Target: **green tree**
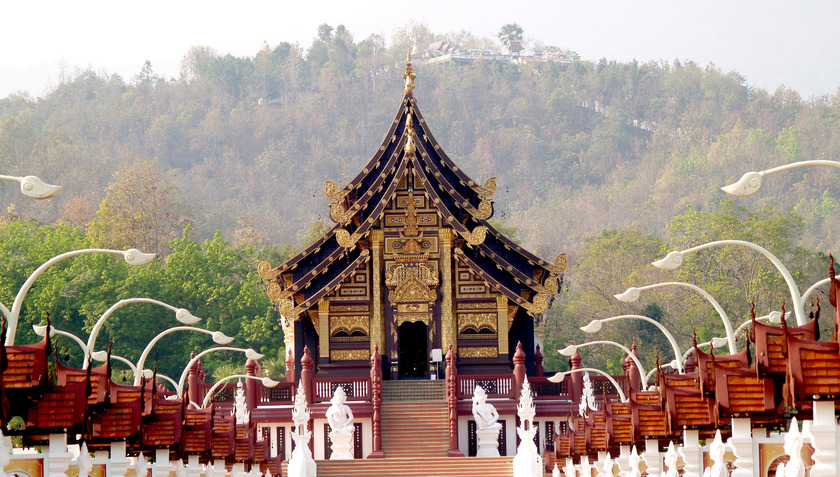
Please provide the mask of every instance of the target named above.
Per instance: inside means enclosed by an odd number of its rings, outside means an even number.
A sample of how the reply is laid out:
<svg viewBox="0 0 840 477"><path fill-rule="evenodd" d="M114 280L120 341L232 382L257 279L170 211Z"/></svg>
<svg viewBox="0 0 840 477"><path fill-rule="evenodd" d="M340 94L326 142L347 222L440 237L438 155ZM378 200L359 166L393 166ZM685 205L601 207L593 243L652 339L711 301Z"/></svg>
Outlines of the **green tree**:
<svg viewBox="0 0 840 477"><path fill-rule="evenodd" d="M664 250L664 241L654 236L632 229L603 231L600 236L586 239L586 250L570 260L571 266L564 276L564 287L554 305L549 311L546 324L547 345L545 354L547 370L565 367L564 358L555 351L569 344L580 343L594 339L612 340L630 346L630 337L647 335L646 323L634 320L622 320L608 325L594 338L583 333L578 329L593 320L628 313L626 307L612 296L623 291L628 287L649 282L655 272L650 263ZM589 347L581 351L585 365L620 372L624 356L616 347L604 346L600 347ZM644 361L651 363L659 347L639 342L639 349Z"/></svg>
<svg viewBox="0 0 840 477"><path fill-rule="evenodd" d="M497 35L499 39L504 46L509 46L511 42L518 41L522 41L524 32L524 30L521 26L516 23L510 23L502 26L499 31Z"/></svg>
<svg viewBox="0 0 840 477"><path fill-rule="evenodd" d="M96 215L89 227L89 233L95 242L108 247L122 249L137 248L150 253L165 254L168 250L168 242L176 237L190 221L190 214L179 196L179 190L172 174L166 175L159 169L154 161L142 161L123 168L115 175L115 180L108 188L108 194L102 202Z"/></svg>

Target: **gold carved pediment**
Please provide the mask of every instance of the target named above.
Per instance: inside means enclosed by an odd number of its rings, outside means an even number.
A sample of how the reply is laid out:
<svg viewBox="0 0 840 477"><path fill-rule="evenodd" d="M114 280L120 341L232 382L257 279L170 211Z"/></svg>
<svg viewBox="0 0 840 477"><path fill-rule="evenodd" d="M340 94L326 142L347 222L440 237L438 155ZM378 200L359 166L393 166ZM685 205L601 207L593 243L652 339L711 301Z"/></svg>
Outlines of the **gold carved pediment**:
<svg viewBox="0 0 840 477"><path fill-rule="evenodd" d="M395 266L390 273L386 273L386 286L392 289L389 295L389 300L393 304L412 302L434 302L436 298L435 288L440 284L437 274L433 272L432 268L422 263L406 263Z"/></svg>

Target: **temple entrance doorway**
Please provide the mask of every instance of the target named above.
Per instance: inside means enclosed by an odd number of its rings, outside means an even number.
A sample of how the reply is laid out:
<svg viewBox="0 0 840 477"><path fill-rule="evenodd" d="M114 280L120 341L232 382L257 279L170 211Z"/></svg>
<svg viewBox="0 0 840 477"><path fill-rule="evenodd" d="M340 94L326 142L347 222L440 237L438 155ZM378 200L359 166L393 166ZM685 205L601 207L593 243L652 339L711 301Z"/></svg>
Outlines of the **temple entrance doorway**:
<svg viewBox="0 0 840 477"><path fill-rule="evenodd" d="M428 329L427 325L422 321L415 322L404 322L398 327L399 360L398 379L404 379L423 378L427 377L428 369L428 343L427 339Z"/></svg>

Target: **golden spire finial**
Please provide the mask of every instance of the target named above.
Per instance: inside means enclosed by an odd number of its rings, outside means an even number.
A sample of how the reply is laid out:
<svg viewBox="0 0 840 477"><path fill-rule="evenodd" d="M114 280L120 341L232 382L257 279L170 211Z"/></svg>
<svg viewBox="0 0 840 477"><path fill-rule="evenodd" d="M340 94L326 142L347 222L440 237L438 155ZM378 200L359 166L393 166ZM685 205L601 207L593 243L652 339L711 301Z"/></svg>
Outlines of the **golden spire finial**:
<svg viewBox="0 0 840 477"><path fill-rule="evenodd" d="M411 63L411 53L410 48L407 54L407 61L406 70L403 76L405 80L405 85L404 89L406 94L411 94L414 88L414 80L416 75L413 71Z"/></svg>
<svg viewBox="0 0 840 477"><path fill-rule="evenodd" d="M415 132L413 129L413 119L412 112L411 108L407 108L407 113L405 127L405 133L408 137L404 147L405 154L413 154L416 149L416 145L414 139Z"/></svg>

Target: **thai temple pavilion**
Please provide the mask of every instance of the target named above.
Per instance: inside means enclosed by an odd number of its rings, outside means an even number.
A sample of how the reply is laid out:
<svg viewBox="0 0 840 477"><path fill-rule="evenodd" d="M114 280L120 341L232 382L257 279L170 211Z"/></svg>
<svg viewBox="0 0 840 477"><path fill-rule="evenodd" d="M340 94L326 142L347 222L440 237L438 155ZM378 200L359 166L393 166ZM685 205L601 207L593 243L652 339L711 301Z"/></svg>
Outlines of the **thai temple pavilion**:
<svg viewBox="0 0 840 477"><path fill-rule="evenodd" d="M276 303L282 316L287 350L294 350L298 378L304 345L316 356L318 376L368 375L370 354L378 349L391 379L431 377L430 357L437 348L445 354L450 346L457 354L460 374L510 372L511 358L518 342L522 342L529 374L533 374L535 341L544 315L557 289L567 262L563 253L550 264L525 250L490 225L496 181L491 177L480 185L449 158L435 138L413 95L415 73L409 60L405 74L405 93L393 122L377 151L358 175L342 188L327 180L325 189L334 226L322 237L293 258L275 268L262 261L259 273L266 282L269 297Z"/></svg>

